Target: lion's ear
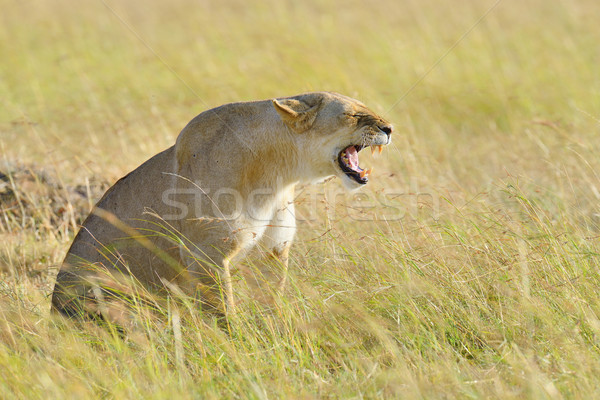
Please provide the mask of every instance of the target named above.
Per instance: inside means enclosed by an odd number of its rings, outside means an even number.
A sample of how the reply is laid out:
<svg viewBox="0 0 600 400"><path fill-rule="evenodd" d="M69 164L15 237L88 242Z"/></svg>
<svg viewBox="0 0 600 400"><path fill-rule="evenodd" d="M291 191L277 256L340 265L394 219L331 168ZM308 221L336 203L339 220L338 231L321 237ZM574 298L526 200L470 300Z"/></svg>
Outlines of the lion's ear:
<svg viewBox="0 0 600 400"><path fill-rule="evenodd" d="M297 133L301 133L309 129L315 121L320 106L320 102L312 107L304 102L294 99L274 99L273 102L274 107L284 123Z"/></svg>

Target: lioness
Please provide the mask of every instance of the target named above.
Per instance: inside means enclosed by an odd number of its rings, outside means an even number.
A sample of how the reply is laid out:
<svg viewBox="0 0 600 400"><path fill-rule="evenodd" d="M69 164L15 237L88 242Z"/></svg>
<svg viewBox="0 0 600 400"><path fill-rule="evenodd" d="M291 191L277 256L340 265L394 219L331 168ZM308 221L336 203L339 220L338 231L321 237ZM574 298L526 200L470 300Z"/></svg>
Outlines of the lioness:
<svg viewBox="0 0 600 400"><path fill-rule="evenodd" d="M356 100L336 93L318 92L271 100L228 104L199 114L180 132L175 145L156 155L121 179L104 194L84 223L71 246L58 275L52 299L53 308L71 317L98 311L98 298L106 289L98 279L98 267L111 271L111 275L131 276L149 287L177 286L189 294L202 287L204 299L222 312L232 310L234 303L229 265L234 259L260 241L287 271L289 249L295 234L294 189L299 182L315 182L336 174L348 188L354 189L366 184L370 170L359 167L358 152L367 147L379 151L391 141L392 125ZM223 292L226 304L220 301Z"/></svg>

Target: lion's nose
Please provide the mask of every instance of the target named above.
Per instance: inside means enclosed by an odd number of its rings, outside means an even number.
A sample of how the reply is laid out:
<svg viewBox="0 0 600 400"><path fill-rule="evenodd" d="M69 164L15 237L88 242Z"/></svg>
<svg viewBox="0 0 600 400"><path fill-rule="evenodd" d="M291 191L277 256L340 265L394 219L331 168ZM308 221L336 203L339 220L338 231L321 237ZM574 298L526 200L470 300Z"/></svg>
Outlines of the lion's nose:
<svg viewBox="0 0 600 400"><path fill-rule="evenodd" d="M387 136L390 136L392 132L393 128L391 125L387 125L385 126L379 127L380 130L384 132Z"/></svg>

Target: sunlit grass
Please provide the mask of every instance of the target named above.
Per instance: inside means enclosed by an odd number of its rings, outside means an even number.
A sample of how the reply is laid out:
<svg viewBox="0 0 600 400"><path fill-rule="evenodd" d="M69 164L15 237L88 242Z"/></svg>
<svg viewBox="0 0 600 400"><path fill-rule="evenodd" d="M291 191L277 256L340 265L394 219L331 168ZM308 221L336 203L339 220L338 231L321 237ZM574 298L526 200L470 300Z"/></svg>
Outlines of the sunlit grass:
<svg viewBox="0 0 600 400"><path fill-rule="evenodd" d="M590 0L557 3L503 0L475 26L495 2L384 1L366 5L362 2L191 2L75 2L61 0L39 3L2 1L0 20L0 172L13 177L0 186L0 369L1 398L553 398L594 398L600 390L600 217L599 140L600 123L599 32L600 3ZM258 251L240 265L235 284L240 311L224 330L189 302L171 301L158 310L134 307L138 326L124 339L115 331L91 324L75 325L47 313L53 276L89 206L110 183L171 144L184 125L200 111L227 102L290 95L309 90L332 90L357 97L395 123L394 143L380 158L361 157L361 162L376 167L363 199L339 195L337 180L314 189L305 188L298 198L299 232L290 263L290 284L285 294L277 296L266 283L252 277L261 265ZM257 284L271 295L256 296Z"/></svg>

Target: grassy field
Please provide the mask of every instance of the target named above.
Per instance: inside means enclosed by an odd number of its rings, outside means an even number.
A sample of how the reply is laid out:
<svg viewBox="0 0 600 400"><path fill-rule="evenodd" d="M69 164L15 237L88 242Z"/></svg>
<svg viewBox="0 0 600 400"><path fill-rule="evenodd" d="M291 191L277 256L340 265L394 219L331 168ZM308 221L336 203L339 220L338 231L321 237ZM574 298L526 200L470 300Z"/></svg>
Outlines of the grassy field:
<svg viewBox="0 0 600 400"><path fill-rule="evenodd" d="M71 398L308 398L558 398L588 399L600 397L600 6L596 0L561 1L521 0L442 2L430 0L339 1L169 1L0 1L0 248L0 398ZM156 319L139 310L142 327L123 340L110 331L93 326L75 326L48 313L55 272L83 218L108 185L172 142L186 123L202 110L228 102L284 96L312 90L332 90L358 98L396 124L393 145L380 157L361 161L376 168L371 183L358 195L344 195L337 180L303 190L299 200L299 234L292 250L289 291L269 305L254 298L248 278L236 280L241 311L224 331L190 307L167 306ZM261 262L251 257L240 269L251 272Z"/></svg>

